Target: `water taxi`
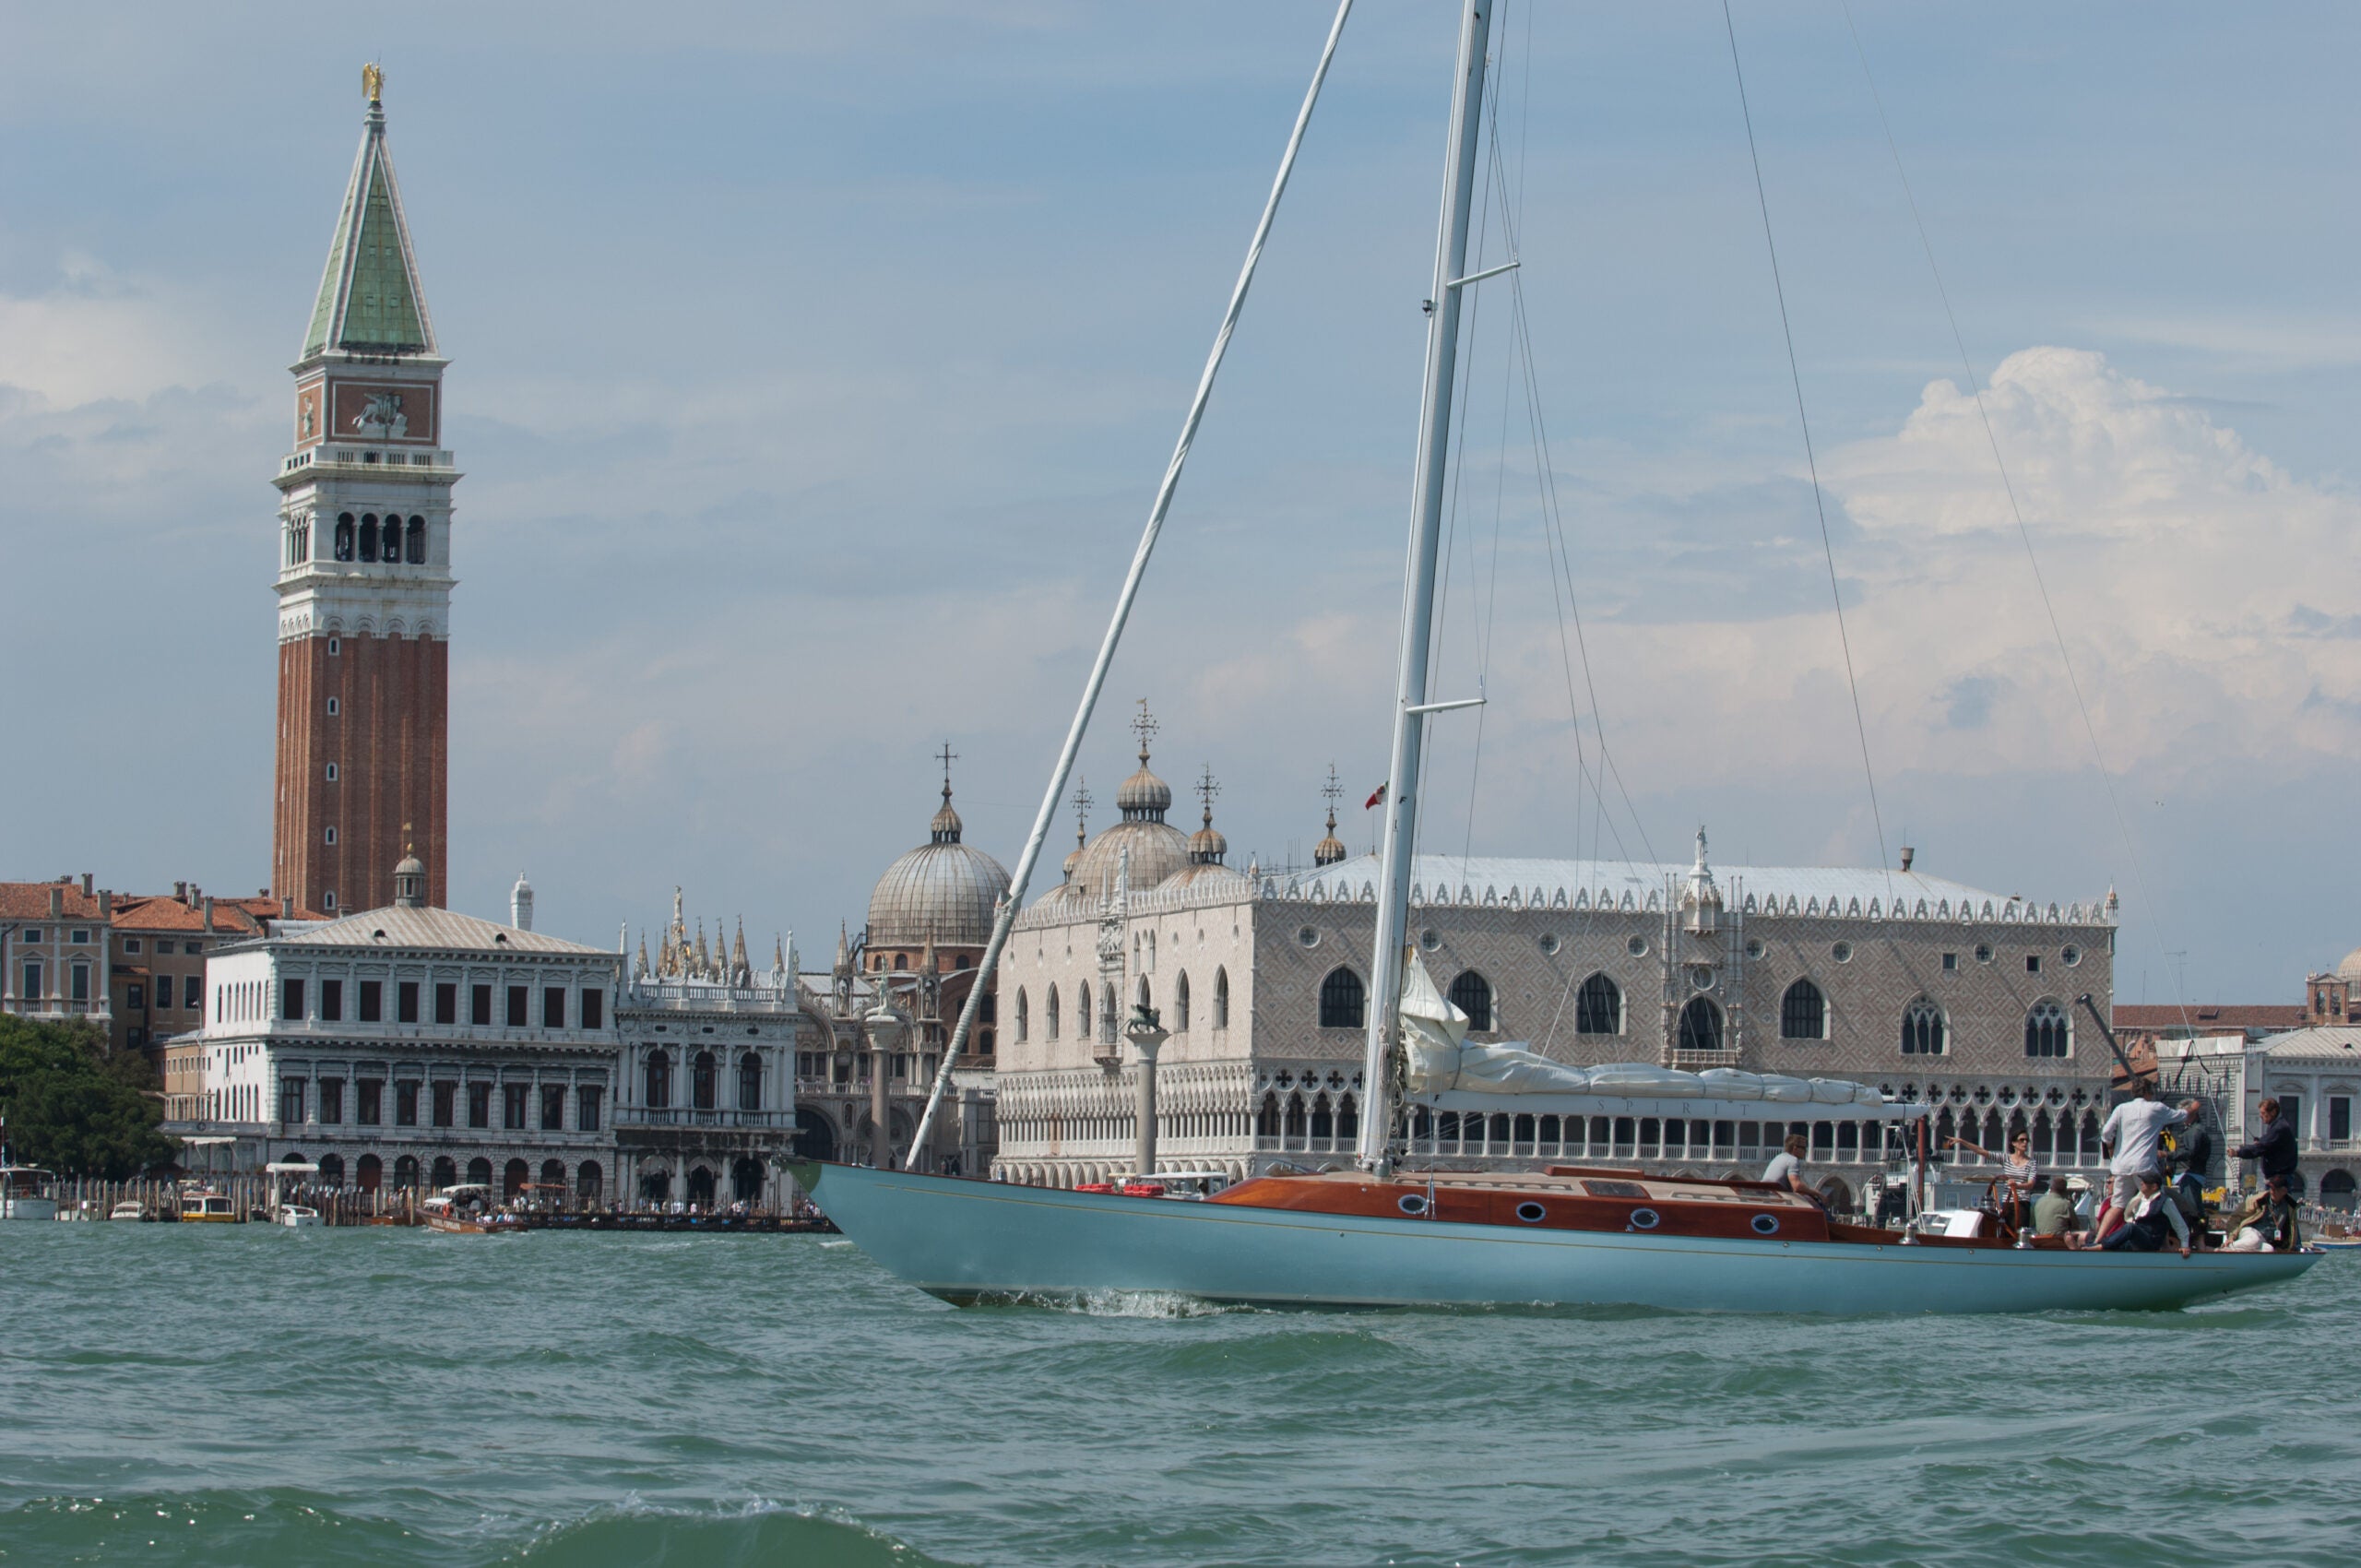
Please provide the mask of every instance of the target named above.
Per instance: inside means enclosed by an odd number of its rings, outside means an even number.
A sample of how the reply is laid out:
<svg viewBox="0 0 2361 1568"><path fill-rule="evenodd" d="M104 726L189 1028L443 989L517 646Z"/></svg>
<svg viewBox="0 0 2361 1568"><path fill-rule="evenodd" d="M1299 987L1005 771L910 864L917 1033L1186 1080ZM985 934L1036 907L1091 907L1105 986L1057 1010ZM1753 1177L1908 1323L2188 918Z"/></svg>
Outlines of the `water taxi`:
<svg viewBox="0 0 2361 1568"><path fill-rule="evenodd" d="M178 1220L183 1223L238 1223L243 1218L231 1197L210 1190L199 1190L182 1194Z"/></svg>

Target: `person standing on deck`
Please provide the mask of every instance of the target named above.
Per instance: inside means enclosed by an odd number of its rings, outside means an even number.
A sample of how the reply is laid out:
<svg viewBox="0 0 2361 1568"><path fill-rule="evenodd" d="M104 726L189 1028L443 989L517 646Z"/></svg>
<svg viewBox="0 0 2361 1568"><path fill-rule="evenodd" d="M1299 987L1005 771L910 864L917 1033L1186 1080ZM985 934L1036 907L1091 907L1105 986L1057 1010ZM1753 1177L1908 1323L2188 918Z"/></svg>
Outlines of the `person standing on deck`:
<svg viewBox="0 0 2361 1568"><path fill-rule="evenodd" d="M2159 1169L2160 1137L2165 1128L2184 1124L2186 1113L2158 1104L2153 1077L2135 1081L2130 1098L2115 1108L2101 1129L2101 1146L2111 1155L2109 1192L2092 1230L2093 1242L2102 1243L2139 1194L2142 1174Z"/></svg>
<svg viewBox="0 0 2361 1568"><path fill-rule="evenodd" d="M2263 1125L2254 1139L2231 1150L2236 1158L2259 1160L2265 1184L2274 1176L2287 1178L2290 1188L2300 1158L2293 1127L2281 1114L2282 1108L2276 1098L2264 1098L2258 1107Z"/></svg>

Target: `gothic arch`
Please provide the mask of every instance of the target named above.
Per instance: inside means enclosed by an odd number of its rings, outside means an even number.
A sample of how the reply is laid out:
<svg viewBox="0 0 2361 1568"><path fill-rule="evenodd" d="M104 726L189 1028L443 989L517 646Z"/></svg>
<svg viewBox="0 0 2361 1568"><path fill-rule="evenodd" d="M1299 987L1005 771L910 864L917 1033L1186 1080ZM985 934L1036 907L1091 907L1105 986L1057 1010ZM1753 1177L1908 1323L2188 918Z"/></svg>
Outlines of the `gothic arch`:
<svg viewBox="0 0 2361 1568"><path fill-rule="evenodd" d="M1781 1038L1789 1040L1819 1040L1828 1038L1828 1006L1824 993L1811 979L1802 977L1792 983L1783 994L1781 1004Z"/></svg>
<svg viewBox="0 0 2361 1568"><path fill-rule="evenodd" d="M1323 1028L1360 1028L1366 1026L1366 988L1360 977L1348 966L1340 965L1330 971L1321 983L1318 1001L1318 1023Z"/></svg>
<svg viewBox="0 0 2361 1568"><path fill-rule="evenodd" d="M1578 1035L1619 1036L1624 1032L1623 994L1616 980L1600 971L1586 978L1576 995L1576 1031Z"/></svg>
<svg viewBox="0 0 2361 1568"><path fill-rule="evenodd" d="M1462 970L1452 981L1448 992L1449 1000L1468 1016L1470 1031L1488 1032L1494 1028L1494 991L1489 980L1475 968Z"/></svg>

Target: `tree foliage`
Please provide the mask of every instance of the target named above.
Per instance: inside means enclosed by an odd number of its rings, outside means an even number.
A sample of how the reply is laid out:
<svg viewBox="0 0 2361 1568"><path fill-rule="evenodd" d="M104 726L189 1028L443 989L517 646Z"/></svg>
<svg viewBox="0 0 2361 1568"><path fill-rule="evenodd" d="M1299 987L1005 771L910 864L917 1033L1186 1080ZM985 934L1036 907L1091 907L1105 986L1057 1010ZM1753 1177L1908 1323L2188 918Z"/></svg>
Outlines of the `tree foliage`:
<svg viewBox="0 0 2361 1568"><path fill-rule="evenodd" d="M177 1146L157 1130L162 1115L150 1066L136 1051L113 1051L104 1037L85 1023L30 1020L0 1014L0 1117L5 1117L9 1151L17 1160L71 1174L120 1180L172 1159Z"/></svg>

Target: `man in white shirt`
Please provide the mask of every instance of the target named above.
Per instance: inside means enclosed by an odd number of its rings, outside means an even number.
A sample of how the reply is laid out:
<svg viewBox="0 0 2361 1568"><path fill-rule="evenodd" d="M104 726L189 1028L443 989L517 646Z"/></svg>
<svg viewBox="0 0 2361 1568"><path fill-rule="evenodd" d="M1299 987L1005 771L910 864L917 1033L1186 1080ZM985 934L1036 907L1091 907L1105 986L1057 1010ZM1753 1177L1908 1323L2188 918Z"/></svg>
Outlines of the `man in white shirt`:
<svg viewBox="0 0 2361 1568"><path fill-rule="evenodd" d="M2130 1097L2110 1113L2101 1131L2102 1148L2111 1155L2109 1194L2092 1232L2094 1243L2103 1242L2140 1192L2140 1174L2159 1166L2160 1139L2164 1129L2186 1123L2186 1113L2157 1102L2153 1078L2135 1081Z"/></svg>

